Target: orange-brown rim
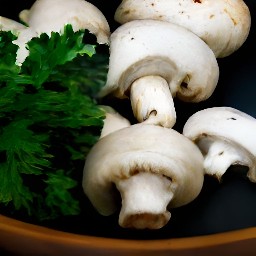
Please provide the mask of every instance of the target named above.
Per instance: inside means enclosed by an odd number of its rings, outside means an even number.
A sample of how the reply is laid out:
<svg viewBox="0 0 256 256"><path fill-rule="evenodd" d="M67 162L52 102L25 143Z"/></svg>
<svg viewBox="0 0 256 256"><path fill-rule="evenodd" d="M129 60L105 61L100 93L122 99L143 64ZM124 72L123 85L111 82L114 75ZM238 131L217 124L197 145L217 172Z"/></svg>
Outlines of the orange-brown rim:
<svg viewBox="0 0 256 256"><path fill-rule="evenodd" d="M113 238L106 238L75 234L69 233L27 223L4 216L0 214L0 233L8 232L10 234L20 235L29 239L34 239L44 241L51 241L51 243L70 245L93 249L93 248L102 249L106 249L129 250L133 249L134 250L146 248L148 250L154 250L157 248L163 251L172 250L190 250L207 247L221 246L226 244L240 242L248 240L256 240L256 227L248 228L240 230L209 235L184 238L176 238L153 240L129 240Z"/></svg>

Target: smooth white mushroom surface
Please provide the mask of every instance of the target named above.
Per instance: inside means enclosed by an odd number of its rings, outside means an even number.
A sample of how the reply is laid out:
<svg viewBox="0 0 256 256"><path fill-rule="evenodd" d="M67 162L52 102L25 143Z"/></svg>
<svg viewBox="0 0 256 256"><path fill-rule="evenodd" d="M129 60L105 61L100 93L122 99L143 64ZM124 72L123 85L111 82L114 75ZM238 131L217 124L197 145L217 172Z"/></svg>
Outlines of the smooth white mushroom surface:
<svg viewBox="0 0 256 256"><path fill-rule="evenodd" d="M208 44L215 54L216 57L224 57L231 54L243 45L248 36L251 24L251 17L249 9L243 0L238 0L156 0L145 0L141 1L135 0L123 0L117 9L115 15L115 20L121 24L138 19L150 19L167 21L185 27L197 35Z"/></svg>
<svg viewBox="0 0 256 256"><path fill-rule="evenodd" d="M29 54L29 48L28 50L27 44L31 39L38 36L36 32L32 29L28 27L25 29L21 30L19 34L17 39L12 42L20 47L18 49L17 51L16 64L20 66L24 62L26 58Z"/></svg>
<svg viewBox="0 0 256 256"><path fill-rule="evenodd" d="M24 10L20 12L20 19L34 29L38 34L45 33L49 35L53 32L62 32L65 25L70 23L75 31L82 29L87 29L93 34L97 37L98 43L103 44L108 44L109 40L110 30L109 25L105 17L101 11L97 7L90 3L86 1L82 0L37 0L32 6L29 10Z"/></svg>
<svg viewBox="0 0 256 256"><path fill-rule="evenodd" d="M213 107L199 111L192 115L187 121L184 127L183 132L184 135L196 143L202 152L205 158L204 163L205 172L210 175L216 176L220 180L222 176L231 165L239 165L245 166L249 167L247 175L252 182L256 182L256 119L239 110L229 107Z"/></svg>
<svg viewBox="0 0 256 256"><path fill-rule="evenodd" d="M203 162L203 157L197 146L187 138L174 130L155 125L145 124L136 124L111 133L105 136L94 145L86 159L84 169L84 173L82 185L85 193L99 213L107 216L113 214L121 207L119 218L119 223L121 227L127 228L146 229L144 228L155 229L163 227L169 220L171 216L169 210L173 207L178 207L189 203L195 199L201 191L204 179Z"/></svg>
<svg viewBox="0 0 256 256"><path fill-rule="evenodd" d="M26 28L27 27L22 24L14 20L4 17L0 16L0 31L11 31L15 34L19 34L20 31Z"/></svg>
<svg viewBox="0 0 256 256"><path fill-rule="evenodd" d="M105 114L104 124L101 133L100 138L101 138L113 132L123 128L128 127L131 125L130 121L126 118L124 117L118 112L113 108L110 106L104 105L100 105L99 107L104 110Z"/></svg>
<svg viewBox="0 0 256 256"><path fill-rule="evenodd" d="M176 121L176 115L173 102L173 97L177 97L182 101L197 102L205 100L211 96L216 87L219 76L219 69L217 61L211 49L198 37L193 33L182 27L165 21L147 20L137 20L126 23L115 30L110 37L110 54L109 67L106 84L100 92L99 97L103 97L109 94L112 94L119 98L129 97L130 99L134 115L139 122L148 121L146 122L172 128Z"/></svg>

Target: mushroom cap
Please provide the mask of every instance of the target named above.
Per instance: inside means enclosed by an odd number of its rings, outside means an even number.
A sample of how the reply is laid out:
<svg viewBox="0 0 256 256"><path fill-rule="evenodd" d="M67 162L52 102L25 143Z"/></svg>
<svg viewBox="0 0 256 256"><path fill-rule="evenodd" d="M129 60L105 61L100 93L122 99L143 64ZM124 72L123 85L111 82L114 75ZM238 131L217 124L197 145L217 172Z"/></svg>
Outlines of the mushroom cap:
<svg viewBox="0 0 256 256"><path fill-rule="evenodd" d="M256 119L249 115L243 112L238 110L231 107L212 107L197 112L190 117L185 124L183 130L183 134L187 137L194 141L198 141L202 138L209 137L220 138L226 141L234 142L235 143L256 157Z"/></svg>
<svg viewBox="0 0 256 256"><path fill-rule="evenodd" d="M204 176L203 167L203 157L198 147L187 138L174 130L158 126L147 124L136 124L129 127L113 132L99 140L93 147L87 156L85 163L83 181L82 183L84 191L96 209L103 215L109 215L115 212L118 206L117 199L117 191L115 187L115 182L128 178L141 172L146 172L153 173L167 177L171 180L172 187L170 188L174 195L169 207L177 207L186 204L196 198L202 188Z"/></svg>
<svg viewBox="0 0 256 256"><path fill-rule="evenodd" d="M117 9L114 17L116 21L122 24L137 19L153 19L166 21L180 25L188 29L197 35L208 44L215 54L216 57L224 57L230 55L240 47L244 43L248 36L251 24L251 19L250 12L246 4L241 0L202 0L198 1L186 0L146 0L142 1L132 0L123 0Z"/></svg>
<svg viewBox="0 0 256 256"><path fill-rule="evenodd" d="M216 177L220 180L222 176L228 169L231 165L240 165L249 167L248 168L247 176L251 182L256 182L256 119L249 115L236 109L228 107L215 107L203 110L196 113L189 118L184 127L183 134L196 143L205 157L204 163L205 173Z"/></svg>
<svg viewBox="0 0 256 256"><path fill-rule="evenodd" d="M131 125L130 121L119 113L113 108L109 106L105 105L101 105L100 107L104 110L105 114L104 124L101 133L100 138L101 138L109 134L110 133L123 128L128 127Z"/></svg>
<svg viewBox="0 0 256 256"><path fill-rule="evenodd" d="M52 31L53 32L62 32L65 25L71 24L75 32L76 31L82 29L87 29L93 34L97 37L98 43L107 44L109 40L110 30L109 25L105 17L101 11L97 7L90 3L86 1L82 0L37 0L32 6L29 10L23 10L20 14L20 19L35 29L37 33L46 33L50 35Z"/></svg>
<svg viewBox="0 0 256 256"><path fill-rule="evenodd" d="M191 32L186 29L174 24L165 21L147 20L136 20L124 24L115 30L110 37L110 57L108 74L106 83L98 96L102 97L112 93L121 98L128 97L129 88L134 81L141 77L151 75L161 76L168 82L172 95L177 97L184 101L198 102L207 99L213 92L217 84L219 76L219 69L217 61L212 51L201 39Z"/></svg>
<svg viewBox="0 0 256 256"><path fill-rule="evenodd" d="M15 34L17 34L22 30L26 28L27 27L22 24L14 20L4 17L0 16L0 31L11 31Z"/></svg>

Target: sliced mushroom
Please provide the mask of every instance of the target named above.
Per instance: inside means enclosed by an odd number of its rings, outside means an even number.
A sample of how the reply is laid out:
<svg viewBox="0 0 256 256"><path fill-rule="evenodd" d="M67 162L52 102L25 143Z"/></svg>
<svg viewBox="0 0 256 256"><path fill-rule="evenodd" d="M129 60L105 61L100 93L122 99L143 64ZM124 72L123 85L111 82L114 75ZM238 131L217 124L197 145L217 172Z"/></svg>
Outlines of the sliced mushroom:
<svg viewBox="0 0 256 256"><path fill-rule="evenodd" d="M144 228L155 229L163 227L169 220L171 215L169 211L172 207L178 207L189 203L197 197L201 190L204 178L203 163L203 157L199 149L187 138L174 130L155 125L145 124L136 124L111 133L105 136L94 145L86 159L84 168L83 187L85 193L99 213L106 216L110 215L117 211L120 205L119 198L119 192L122 199L119 217L119 223L121 227L127 228L146 229Z"/></svg>
<svg viewBox="0 0 256 256"><path fill-rule="evenodd" d="M208 44L215 54L216 57L224 57L229 55L238 49L244 43L248 36L251 24L251 19L250 12L246 4L241 0L190 0L146 0L142 1L132 0L123 0L117 9L115 15L115 20L121 24L138 19L151 19L167 21L185 27L197 35Z"/></svg>
<svg viewBox="0 0 256 256"><path fill-rule="evenodd" d="M199 111L192 115L187 121L184 127L183 134L196 143L202 152L205 158L204 163L205 172L210 175L216 176L220 180L223 175L231 165L238 165L247 166L249 169L247 175L252 182L256 182L256 119L249 115L236 109L229 107L214 107Z"/></svg>
<svg viewBox="0 0 256 256"><path fill-rule="evenodd" d="M81 0L37 0L32 6L29 10L24 10L20 12L20 19L34 29L38 34L45 33L49 35L53 32L62 32L65 25L70 23L75 31L82 29L87 29L93 34L97 37L98 43L103 44L108 44L110 31L109 25L105 17L101 11L95 6L87 1Z"/></svg>
<svg viewBox="0 0 256 256"><path fill-rule="evenodd" d="M109 94L113 94L119 98L130 97L134 115L139 122L145 121L149 123L157 124L166 127L172 127L176 121L176 115L172 96L176 96L183 101L198 102L206 99L211 96L217 84L219 76L219 69L217 61L212 51L201 39L191 32L177 25L162 21L150 20L137 20L126 23L115 30L110 37L110 57L107 81L105 85L100 92L99 97L103 97Z"/></svg>

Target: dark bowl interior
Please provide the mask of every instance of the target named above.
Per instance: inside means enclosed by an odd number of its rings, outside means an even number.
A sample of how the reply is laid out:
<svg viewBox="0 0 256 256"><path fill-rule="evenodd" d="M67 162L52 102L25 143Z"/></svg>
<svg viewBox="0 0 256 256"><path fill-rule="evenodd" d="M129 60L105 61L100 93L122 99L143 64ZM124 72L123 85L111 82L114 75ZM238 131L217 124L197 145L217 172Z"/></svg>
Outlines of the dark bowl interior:
<svg viewBox="0 0 256 256"><path fill-rule="evenodd" d="M220 183L212 177L205 177L205 181L203 189L198 198L188 205L172 210L172 217L168 225L159 230L149 231L140 231L123 229L118 226L118 213L109 217L103 217L97 213L88 200L81 192L81 198L84 202L81 215L74 217L66 217L53 221L38 223L24 216L14 216L23 221L49 227L55 229L78 234L101 237L131 239L156 239L186 237L213 234L256 226L256 184L251 183L246 177L247 169L242 167L230 167ZM184 124L189 117L198 110L209 107L218 106L230 106L238 109L256 117L256 78L255 74L256 68L256 62L254 59L256 55L255 39L256 37L256 7L255 0L245 0L251 12L252 20L251 30L248 39L241 48L230 56L222 59L218 59L220 70L220 77L218 86L212 96L204 102L195 104L185 103L175 99L175 105L177 113L177 122L174 128L180 132ZM1 7L1 15L7 17L17 20L19 12L23 9L28 8L33 4L33 0L20 1L8 0L5 5ZM105 15L111 27L112 32L118 25L113 19L115 10L119 4L121 0L113 0L106 6L105 1L95 0L89 1L96 5ZM116 100L110 103L125 116L132 118L129 102L124 100L121 102ZM8 210L1 213L8 216Z"/></svg>

